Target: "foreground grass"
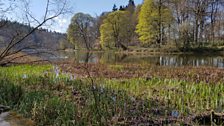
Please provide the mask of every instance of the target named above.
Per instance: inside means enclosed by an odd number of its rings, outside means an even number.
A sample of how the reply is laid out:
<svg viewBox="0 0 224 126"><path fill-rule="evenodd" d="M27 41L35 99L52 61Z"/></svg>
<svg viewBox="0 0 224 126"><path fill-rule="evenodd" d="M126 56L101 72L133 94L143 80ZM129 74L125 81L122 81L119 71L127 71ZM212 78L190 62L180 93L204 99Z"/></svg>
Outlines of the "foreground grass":
<svg viewBox="0 0 224 126"><path fill-rule="evenodd" d="M201 120L195 120L195 117L203 113L212 111L220 113L224 112L224 87L223 83L209 84L205 82L190 82L178 80L152 78L108 79L90 78L80 79L76 78L72 75L62 73L57 68L50 65L35 66L29 65L23 65L4 68L0 68L0 103L11 107L11 108L25 117L30 118L38 125L113 125L129 125L176 124L202 124L206 121L201 116ZM215 123L222 124L222 120L210 119Z"/></svg>

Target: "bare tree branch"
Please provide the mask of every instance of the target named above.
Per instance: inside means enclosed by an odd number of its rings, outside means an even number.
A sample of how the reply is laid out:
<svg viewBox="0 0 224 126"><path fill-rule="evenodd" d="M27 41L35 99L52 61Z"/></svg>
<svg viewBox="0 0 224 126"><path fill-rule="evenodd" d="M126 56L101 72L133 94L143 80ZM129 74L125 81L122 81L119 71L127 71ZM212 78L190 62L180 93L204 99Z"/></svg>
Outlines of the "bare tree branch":
<svg viewBox="0 0 224 126"><path fill-rule="evenodd" d="M29 7L29 2L31 1L24 0L20 0L24 3L25 7L24 14L25 12L25 17L30 27L32 23L36 21L37 25L33 27L33 28L23 35L21 33L13 36L10 41L4 49L0 53L0 66L2 63L5 64L4 59L12 55L14 55L18 53L23 51L23 50L31 47L27 46L23 48L14 50L14 48L19 45L23 43L26 44L26 38L28 37L41 27L47 23L48 21L52 21L55 18L61 15L63 15L69 12L68 0L61 0L63 1L54 0L47 0L44 15L43 15L44 17L42 21L40 21L35 17L31 14ZM22 57L17 57L10 60L14 60L20 58ZM54 3L53 1L54 1L56 2ZM50 9L51 8L53 9ZM50 15L52 16L49 16Z"/></svg>

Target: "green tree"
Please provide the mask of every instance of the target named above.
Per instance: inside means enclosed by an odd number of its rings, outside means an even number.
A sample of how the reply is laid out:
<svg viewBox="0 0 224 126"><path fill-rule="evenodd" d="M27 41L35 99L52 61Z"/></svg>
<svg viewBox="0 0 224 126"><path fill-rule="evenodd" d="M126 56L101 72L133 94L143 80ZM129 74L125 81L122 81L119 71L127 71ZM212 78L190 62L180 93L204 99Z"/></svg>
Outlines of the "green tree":
<svg viewBox="0 0 224 126"><path fill-rule="evenodd" d="M164 35L165 33L165 28L168 27L172 20L172 14L169 8L165 6L161 0L157 1L151 0L145 0L141 8L141 10L139 16L139 21L137 25L137 29L136 32L138 33L140 41L144 44L151 44L155 43L160 44L164 41L165 37Z"/></svg>
<svg viewBox="0 0 224 126"><path fill-rule="evenodd" d="M129 2L126 8L127 12L128 10L132 15L134 13L135 9L135 5L134 0L129 0Z"/></svg>
<svg viewBox="0 0 224 126"><path fill-rule="evenodd" d="M127 49L127 46L130 41L132 24L131 25L129 14L130 16L129 12L125 11L117 11L109 14L107 16L103 21L103 23L100 28L101 38L100 42L102 47L102 48L106 49L107 48L111 49L115 47L117 48L121 48L125 50Z"/></svg>
<svg viewBox="0 0 224 126"><path fill-rule="evenodd" d="M72 17L71 22L67 31L69 43L70 42L77 47L75 48L84 47L89 50L91 49L94 43L95 35L94 30L92 30L96 27L94 27L95 21L93 17L92 17L88 14L81 13L77 13Z"/></svg>
<svg viewBox="0 0 224 126"><path fill-rule="evenodd" d="M117 11L118 9L115 3L113 6L112 12L113 11Z"/></svg>

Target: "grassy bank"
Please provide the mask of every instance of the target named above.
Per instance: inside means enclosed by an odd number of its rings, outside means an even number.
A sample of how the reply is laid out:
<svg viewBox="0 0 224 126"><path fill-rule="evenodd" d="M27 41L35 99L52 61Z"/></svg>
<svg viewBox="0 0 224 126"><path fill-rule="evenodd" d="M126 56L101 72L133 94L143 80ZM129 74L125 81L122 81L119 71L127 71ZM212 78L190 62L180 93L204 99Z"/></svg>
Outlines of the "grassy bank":
<svg viewBox="0 0 224 126"><path fill-rule="evenodd" d="M32 119L37 125L103 125L149 125L156 124L160 125L165 124L211 124L210 119L215 123L222 124L222 119L213 117L206 120L203 115L208 115L212 110L216 113L222 113L224 106L224 87L223 82L213 84L209 84L205 82L192 82L180 80L164 79L155 77L149 78L134 78L124 79L120 78L114 79L109 79L96 77L92 78L90 77L79 79L70 74L63 73L59 68L48 65L37 66L27 65L16 66L0 68L0 103L9 106L16 112L21 114L25 117Z"/></svg>

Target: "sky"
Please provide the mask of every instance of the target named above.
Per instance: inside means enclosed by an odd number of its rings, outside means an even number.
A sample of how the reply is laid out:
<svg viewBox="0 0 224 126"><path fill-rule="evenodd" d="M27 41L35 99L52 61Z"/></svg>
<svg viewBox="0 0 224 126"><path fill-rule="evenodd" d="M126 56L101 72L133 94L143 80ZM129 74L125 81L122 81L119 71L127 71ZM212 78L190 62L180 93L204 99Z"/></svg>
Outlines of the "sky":
<svg viewBox="0 0 224 126"><path fill-rule="evenodd" d="M74 11L78 12L81 11L79 12L84 12L88 13L92 15L96 15L96 14L98 15L105 11L111 11L114 4L116 4L118 8L121 5L126 5L128 4L128 0L75 0L74 5ZM142 3L143 0L135 0L135 3L138 4Z"/></svg>
<svg viewBox="0 0 224 126"><path fill-rule="evenodd" d="M94 17L101 14L103 12L111 11L113 7L114 4L116 4L119 9L120 4L121 5L127 5L129 0L71 0L72 3L70 3L73 9L72 10L72 14L61 17L57 17L55 20L55 22L53 25L49 25L45 28L52 29L50 30L55 31L65 33L68 26L70 22L72 16L76 13L80 12L87 13L93 16ZM46 5L46 0L29 0L31 1L30 8L31 11L34 16L39 18L43 17L44 13L44 8ZM19 15L20 12L17 13L19 14L12 14L10 15L12 19L17 20L18 16L17 18L16 15ZM135 5L140 4L144 1L142 0L135 0Z"/></svg>
<svg viewBox="0 0 224 126"><path fill-rule="evenodd" d="M126 5L128 4L128 0L72 0L74 1L73 6L73 11L74 14L78 12L82 12L90 14L93 16L99 15L103 12L107 11L111 11L113 7L114 4L116 4L118 8L121 5ZM55 30L59 32L66 32L66 30L70 22L70 20L72 16L68 16L63 18L58 18L56 19L58 23L58 24ZM141 4L143 0L135 0L136 5L139 4ZM39 8L35 9L38 10L38 9Z"/></svg>

